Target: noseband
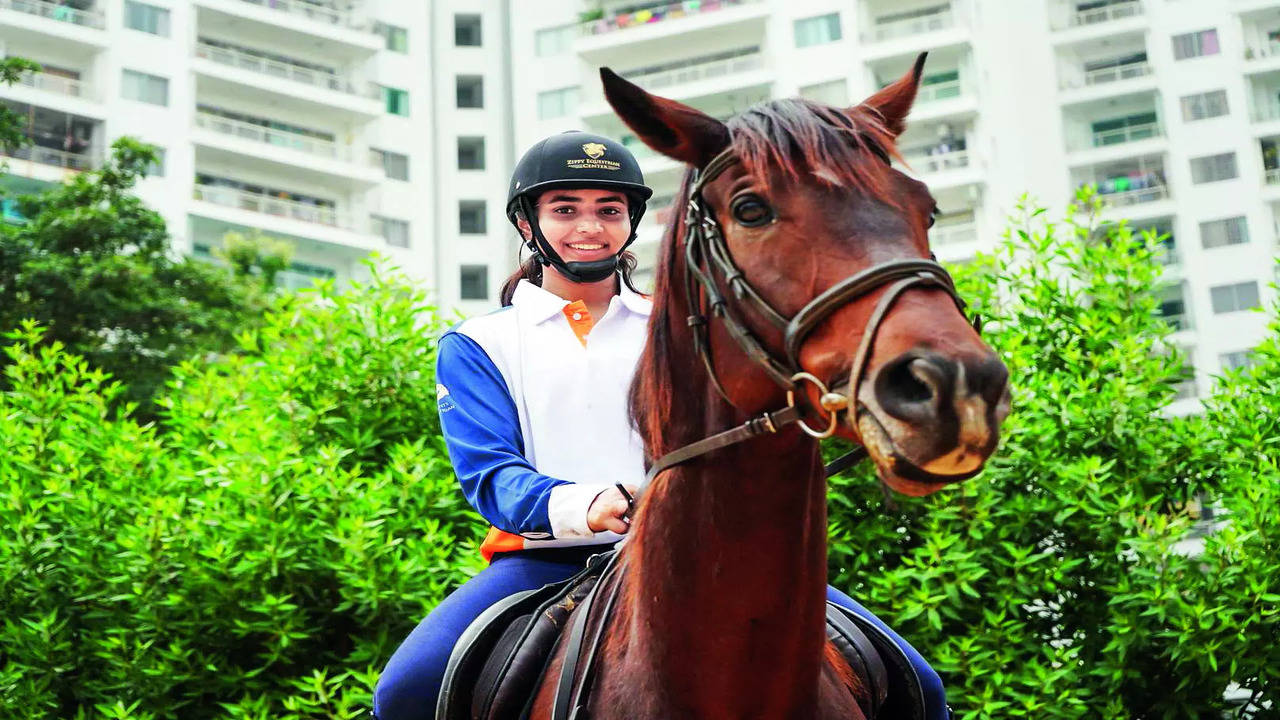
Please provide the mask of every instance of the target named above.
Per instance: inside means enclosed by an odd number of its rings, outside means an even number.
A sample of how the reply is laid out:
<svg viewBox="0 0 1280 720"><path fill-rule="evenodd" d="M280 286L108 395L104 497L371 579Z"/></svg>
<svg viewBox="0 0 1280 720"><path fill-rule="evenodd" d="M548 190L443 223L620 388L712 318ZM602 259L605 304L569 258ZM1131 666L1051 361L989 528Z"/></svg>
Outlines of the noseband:
<svg viewBox="0 0 1280 720"><path fill-rule="evenodd" d="M932 259L910 258L883 262L844 279L811 300L790 319L778 312L749 282L733 260L722 232L702 194L705 187L739 159L726 149L695 175L685 218L685 286L690 314L686 320L692 331L696 349L718 393L733 405L716 373L708 339L709 320L719 320L741 350L787 394L786 407L755 417L739 426L675 450L654 462L646 476L645 485L661 472L706 453L797 423L806 434L821 440L835 434L840 413L852 411L877 332L894 303L911 287L935 287L947 292L963 315L966 308L945 268ZM836 310L888 284L870 317L853 360L849 384L829 389L823 380L802 369L799 355L805 339ZM785 356L774 355L739 318L741 305L749 308L783 333ZM825 427L816 429L805 422L796 398L805 382L811 384L819 391L821 410L826 413ZM861 447L827 466L828 476L855 464L866 455ZM731 305L721 287L727 288L736 304Z"/></svg>

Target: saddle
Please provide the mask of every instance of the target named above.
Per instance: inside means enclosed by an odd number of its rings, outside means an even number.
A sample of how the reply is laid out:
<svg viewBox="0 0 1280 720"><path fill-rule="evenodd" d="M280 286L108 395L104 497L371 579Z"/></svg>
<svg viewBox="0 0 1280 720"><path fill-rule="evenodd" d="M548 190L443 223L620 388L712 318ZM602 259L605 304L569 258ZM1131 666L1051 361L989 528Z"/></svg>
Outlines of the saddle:
<svg viewBox="0 0 1280 720"><path fill-rule="evenodd" d="M606 615L616 586L610 575L617 553L616 549L590 557L584 570L567 580L508 597L482 613L461 636L450 655L436 711L436 720L526 720L532 707L532 701L567 623L574 623L567 641L570 645L555 702L555 716L582 718L589 681L579 680L576 694L573 686L578 667L586 667L582 675L588 678L603 623L597 623L595 637L588 643L585 632L593 601L606 602ZM827 636L868 691L869 697L861 703L867 719L882 718L925 720L925 705L922 686L909 659L883 630L860 616L830 602L826 614ZM581 606L583 611L574 616L573 611Z"/></svg>

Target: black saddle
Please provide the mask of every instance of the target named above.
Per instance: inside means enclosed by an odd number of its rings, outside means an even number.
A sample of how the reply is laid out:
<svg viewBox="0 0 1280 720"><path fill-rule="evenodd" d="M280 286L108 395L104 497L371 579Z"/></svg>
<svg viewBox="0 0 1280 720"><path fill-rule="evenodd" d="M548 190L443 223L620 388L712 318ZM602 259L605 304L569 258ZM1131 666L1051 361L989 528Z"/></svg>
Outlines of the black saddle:
<svg viewBox="0 0 1280 720"><path fill-rule="evenodd" d="M616 550L592 556L584 570L567 580L508 597L483 613L469 626L454 647L445 673L436 713L437 720L526 720L530 711L534 695L575 608L585 605L587 613L600 588L617 586L603 578L613 567ZM837 605L827 603L827 634L869 693L862 708L867 718L925 719L925 704L921 683L905 653L879 627ZM570 646L555 704L557 716L579 718L585 702L585 692L580 684L576 696L572 687L576 671L586 662L588 677L596 642L585 648L585 614L567 638Z"/></svg>

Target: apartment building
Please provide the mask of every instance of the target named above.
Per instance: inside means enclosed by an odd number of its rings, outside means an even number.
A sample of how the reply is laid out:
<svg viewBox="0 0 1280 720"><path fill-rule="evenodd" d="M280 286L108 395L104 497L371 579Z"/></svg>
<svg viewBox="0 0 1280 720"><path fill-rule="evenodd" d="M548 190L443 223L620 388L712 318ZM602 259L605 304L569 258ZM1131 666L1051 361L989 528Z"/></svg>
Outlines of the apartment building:
<svg viewBox="0 0 1280 720"><path fill-rule="evenodd" d="M996 244L1018 197L1025 191L1060 213L1081 184L1095 183L1110 205L1106 215L1167 233L1161 313L1178 329L1173 339L1188 352L1196 372L1182 388L1177 410L1191 410L1220 370L1248 362L1248 350L1262 338L1266 323L1252 308L1270 301L1280 214L1280 3L1275 0L947 0L692 0L666 3L604 0L547 0L512 5L513 107L536 109L535 121L517 126L515 144L521 149L549 132L578 127L616 136L635 149L656 194L637 250L650 260L681 172L676 164L641 147L603 101L596 68L607 65L642 86L722 118L765 98L798 95L837 105L858 101L902 74L921 50L930 54L909 128L899 140L911 173L928 183L943 212L932 231L932 243L942 260L962 261Z"/></svg>
<svg viewBox="0 0 1280 720"><path fill-rule="evenodd" d="M297 256L281 282L292 287L310 284L314 278L356 279L364 273L363 259L379 252L430 288L444 304L474 311L491 306L495 282L509 270L513 255L502 228L501 191L511 160L505 42L506 2L351 0L3 0L0 4L0 45L6 54L33 59L43 67L12 87L0 87L0 101L28 118L32 144L8 158L7 192L21 194L100 164L113 139L126 134L156 145L163 155L154 175L140 184L138 194L166 218L177 252L209 257L228 231L258 230L293 242ZM6 219L18 222L11 203L6 205Z"/></svg>

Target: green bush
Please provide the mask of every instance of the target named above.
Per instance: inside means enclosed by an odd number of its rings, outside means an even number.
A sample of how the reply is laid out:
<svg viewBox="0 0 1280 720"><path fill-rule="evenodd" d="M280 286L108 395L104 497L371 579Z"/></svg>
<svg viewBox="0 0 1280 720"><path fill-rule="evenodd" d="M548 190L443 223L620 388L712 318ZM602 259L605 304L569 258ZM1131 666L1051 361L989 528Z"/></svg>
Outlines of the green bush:
<svg viewBox="0 0 1280 720"><path fill-rule="evenodd" d="M0 717L165 717L326 718L365 714L376 673L412 625L446 593L478 569L477 543L484 526L462 500L441 444L434 405L434 340L443 327L420 293L402 281L377 275L371 283L340 294L328 286L279 303L260 330L243 335L240 354L179 367L165 399L163 428L141 424L111 407L123 389L28 326L12 336L7 371L11 389L0 396L0 680Z"/></svg>
<svg viewBox="0 0 1280 720"><path fill-rule="evenodd" d="M1276 583L1280 562L1276 549L1275 419L1280 378L1272 351L1271 393L1258 393L1258 376L1237 376L1230 394L1214 401L1206 419L1169 417L1165 412L1183 375L1182 360L1166 340L1170 330L1155 313L1159 272L1156 239L1121 226L1094 228L1095 199L1086 191L1079 222L1050 223L1041 210L1022 204L1000 252L957 270L961 292L987 320L986 337L1009 365L1014 397L1001 448L980 477L927 499L895 499L886 509L869 475L836 481L832 489L832 579L879 612L936 664L960 718L1208 718L1228 710L1222 696L1233 681L1278 707ZM1186 558L1174 545L1189 538L1199 493L1219 494L1233 513L1232 527L1210 537L1204 557Z"/></svg>

